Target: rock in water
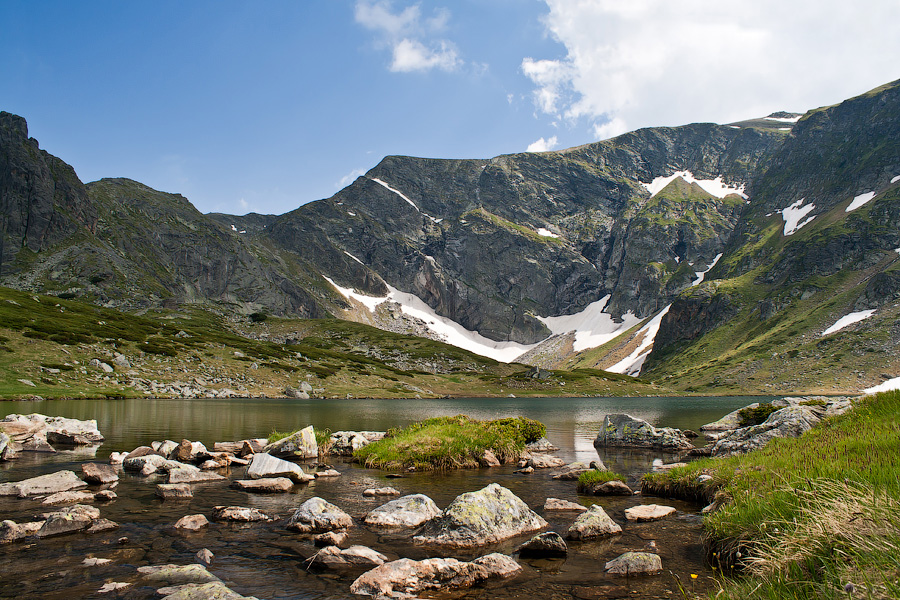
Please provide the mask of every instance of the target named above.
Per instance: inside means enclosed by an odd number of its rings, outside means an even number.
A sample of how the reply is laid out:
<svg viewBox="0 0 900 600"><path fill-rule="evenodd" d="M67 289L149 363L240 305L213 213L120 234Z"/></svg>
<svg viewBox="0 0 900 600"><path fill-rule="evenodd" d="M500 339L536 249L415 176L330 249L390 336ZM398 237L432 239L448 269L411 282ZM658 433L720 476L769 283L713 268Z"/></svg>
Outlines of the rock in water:
<svg viewBox="0 0 900 600"><path fill-rule="evenodd" d="M653 504L648 505L641 505L629 508L625 510L625 515L627 520L641 522L659 520L675 513L676 509L672 507Z"/></svg>
<svg viewBox="0 0 900 600"><path fill-rule="evenodd" d="M546 521L533 511L520 499L509 490L494 483L478 491L465 493L457 497L442 514L427 523L422 533L413 538L414 543L461 549L474 548L499 542L512 537L542 529L548 525Z"/></svg>
<svg viewBox="0 0 900 600"><path fill-rule="evenodd" d="M177 499L189 499L193 497L191 486L185 483L180 484L158 484L156 488L156 495L164 500Z"/></svg>
<svg viewBox="0 0 900 600"><path fill-rule="evenodd" d="M72 490L88 486L73 471L66 470L40 476L16 482L0 484L0 496L17 496L21 498L53 494L60 492Z"/></svg>
<svg viewBox="0 0 900 600"><path fill-rule="evenodd" d="M588 464L581 462L574 462L564 466L558 473L553 475L552 479L563 480L577 480L581 474L593 470Z"/></svg>
<svg viewBox="0 0 900 600"><path fill-rule="evenodd" d="M561 536L555 532L545 532L534 537L518 548L519 557L546 558L554 558L565 557L567 554L567 545Z"/></svg>
<svg viewBox="0 0 900 600"><path fill-rule="evenodd" d="M384 436L384 432L366 431L339 431L332 434L330 439L331 443L331 453L336 455L345 456L352 456L354 451L374 441L381 440Z"/></svg>
<svg viewBox="0 0 900 600"><path fill-rule="evenodd" d="M255 508L242 507L236 506L215 506L213 509L213 519L223 521L248 522L268 521L272 520L272 518Z"/></svg>
<svg viewBox="0 0 900 600"><path fill-rule="evenodd" d="M305 502L292 514L286 527L303 533L322 533L333 530L347 529L353 525L352 518L345 512L336 506L318 497L312 497Z"/></svg>
<svg viewBox="0 0 900 600"><path fill-rule="evenodd" d="M616 480L593 484L584 489L584 493L596 496L630 496L634 494L633 490L623 482Z"/></svg>
<svg viewBox="0 0 900 600"><path fill-rule="evenodd" d="M605 568L606 572L610 574L625 575L646 574L659 573L662 569L661 558L657 554L642 552L627 552L614 559L606 563Z"/></svg>
<svg viewBox="0 0 900 600"><path fill-rule="evenodd" d="M547 498L545 502L544 509L546 511L562 511L585 512L589 509L582 505L570 501L554 498Z"/></svg>
<svg viewBox="0 0 900 600"><path fill-rule="evenodd" d="M614 522L600 506L595 504L591 506L588 511L580 515L568 530L566 535L567 539L574 540L583 540L609 536L621 533L622 529L618 524Z"/></svg>
<svg viewBox="0 0 900 600"><path fill-rule="evenodd" d="M365 546L355 545L342 550L335 545L330 545L317 552L310 560L310 564L321 563L331 567L362 567L367 568L376 567L387 562L388 557Z"/></svg>
<svg viewBox="0 0 900 600"><path fill-rule="evenodd" d="M100 513L98 509L88 506L78 504L47 515L47 519L42 526L37 532L37 536L42 538L47 537L80 531L87 530L94 522L100 518Z"/></svg>
<svg viewBox="0 0 900 600"><path fill-rule="evenodd" d="M511 577L521 572L521 567L510 557L500 554L490 554L467 563L451 558L433 558L417 561L405 558L387 563L363 574L352 583L350 591L355 594L391 598L408 598L426 590L464 588L489 579Z"/></svg>
<svg viewBox="0 0 900 600"><path fill-rule="evenodd" d="M270 477L286 477L297 483L307 482L313 480L314 476L306 474L300 466L294 463L277 458L267 453L258 453L253 455L253 458L247 472L249 479L258 479Z"/></svg>
<svg viewBox="0 0 900 600"><path fill-rule="evenodd" d="M95 463L83 463L81 467L84 481L93 484L106 484L118 481L118 475L116 469L109 464Z"/></svg>
<svg viewBox="0 0 900 600"><path fill-rule="evenodd" d="M205 515L199 514L187 515L177 521L174 526L176 529L188 531L197 531L206 526L208 526L209 522Z"/></svg>
<svg viewBox="0 0 900 600"><path fill-rule="evenodd" d="M626 414L613 414L605 416L603 426L594 442L594 447L617 447L650 448L674 452L693 448L693 444L678 429L670 428L655 428L646 421L632 417Z"/></svg>
<svg viewBox="0 0 900 600"><path fill-rule="evenodd" d="M289 456L300 459L316 458L318 455L318 449L313 427L311 425L289 436L265 446L264 451L275 456Z"/></svg>
<svg viewBox="0 0 900 600"><path fill-rule="evenodd" d="M401 494L399 491L392 487L384 487L380 488L371 488L364 491L362 495L365 497L392 496L400 496Z"/></svg>
<svg viewBox="0 0 900 600"><path fill-rule="evenodd" d="M414 494L393 500L371 511L364 519L367 524L380 527L417 527L423 523L439 515L441 511L430 498L422 494Z"/></svg>
<svg viewBox="0 0 900 600"><path fill-rule="evenodd" d="M266 478L253 480L236 480L232 482L231 487L245 491L255 493L285 493L291 491L294 485L292 481L285 477L270 478Z"/></svg>

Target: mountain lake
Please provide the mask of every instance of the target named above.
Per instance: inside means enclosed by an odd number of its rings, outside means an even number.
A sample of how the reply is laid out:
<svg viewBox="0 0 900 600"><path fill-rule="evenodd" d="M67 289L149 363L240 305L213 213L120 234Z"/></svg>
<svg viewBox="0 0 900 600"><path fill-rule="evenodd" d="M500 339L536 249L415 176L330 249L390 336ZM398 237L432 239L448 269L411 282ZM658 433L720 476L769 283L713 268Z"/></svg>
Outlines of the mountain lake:
<svg viewBox="0 0 900 600"><path fill-rule="evenodd" d="M95 504L103 517L119 523L118 530L90 535L77 534L0 546L0 598L67 600L75 598L158 598L155 589L141 585L137 566L195 563L195 553L206 547L215 555L208 569L237 592L263 600L352 598L348 586L360 572L338 572L306 567L303 560L316 552L309 539L284 528L283 521L243 524L215 523L198 533L179 533L171 526L184 515L200 513L210 516L213 505L245 505L286 519L304 500L317 495L347 511L356 521L346 545L363 544L392 558L429 558L428 549L411 545L411 533L402 535L374 532L361 523L365 514L391 498L363 498L363 489L392 486L403 494L424 493L444 509L457 495L497 482L521 498L563 535L576 514L543 512L546 497L600 505L623 527L623 534L599 541L570 542L566 560L519 560L524 569L518 577L452 593L434 592L427 596L480 599L537 598L544 600L611 598L676 598L688 593L714 589L717 573L705 563L701 537L701 505L648 497L596 497L577 494L576 482L551 480L552 468L527 475L515 474L516 465L449 472L404 473L402 478L387 478L388 472L363 468L338 456L326 459L343 475L294 486L292 493L271 495L251 494L228 487L231 480L244 478L245 466L219 470L227 480L193 484L193 499L163 502L154 495L161 477L120 472L115 501ZM202 441L210 450L215 442L268 436L274 430L289 432L312 424L318 430L384 430L437 416L464 414L479 419L525 416L545 423L548 437L566 462L602 459L607 467L623 475L635 490L654 459L672 462L678 458L661 452L594 449L593 442L606 414L624 412L658 425L694 430L742 406L765 399L757 397L644 397L636 398L502 398L305 400L283 399L192 399L52 400L36 402L0 402L4 415L37 413L81 419L95 419L106 440L102 445L51 454L22 452L17 460L0 464L0 484L66 469L81 473L82 462L107 462L111 451L127 451L160 439ZM605 575L603 565L623 552L642 550L658 552L664 564L661 575L625 578ZM653 502L676 507L676 516L657 522L625 523L624 509ZM4 497L0 499L1 518L21 522L47 510L39 501ZM479 552L511 552L531 534ZM103 594L97 591L107 582L133 583L127 588ZM85 557L113 559L106 565L82 566ZM475 557L456 554L461 560Z"/></svg>

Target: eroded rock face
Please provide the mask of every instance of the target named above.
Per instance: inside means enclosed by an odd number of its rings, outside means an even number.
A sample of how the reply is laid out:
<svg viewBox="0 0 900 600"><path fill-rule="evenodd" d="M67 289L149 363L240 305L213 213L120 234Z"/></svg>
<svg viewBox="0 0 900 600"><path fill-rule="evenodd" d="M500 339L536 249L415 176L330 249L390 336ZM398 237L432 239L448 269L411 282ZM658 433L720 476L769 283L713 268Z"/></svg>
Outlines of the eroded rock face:
<svg viewBox="0 0 900 600"><path fill-rule="evenodd" d="M428 522L421 534L412 538L415 543L451 548L473 548L496 543L515 536L539 530L547 526L547 522L510 491L494 482L481 490L460 495L437 517Z"/></svg>
<svg viewBox="0 0 900 600"><path fill-rule="evenodd" d="M789 406L771 413L763 424L733 430L722 435L716 442L712 450L712 456L725 456L744 453L763 447L773 439L780 437L798 437L813 427L821 421L820 413L811 407L801 406Z"/></svg>
<svg viewBox="0 0 900 600"><path fill-rule="evenodd" d="M292 515L287 524L287 528L304 533L323 533L328 531L346 529L353 525L352 518L345 512L336 506L318 497L313 497L304 502Z"/></svg>
<svg viewBox="0 0 900 600"><path fill-rule="evenodd" d="M512 559L502 554L490 554L467 563L451 558L434 558L416 561L405 558L387 563L363 574L351 584L351 592L355 594L388 598L408 598L426 590L465 588L488 579L513 577L521 571L521 567Z"/></svg>
<svg viewBox="0 0 900 600"><path fill-rule="evenodd" d="M649 448L675 452L693 448L693 444L678 429L670 428L655 428L646 421L632 417L626 414L613 414L605 416L603 426L594 442L595 447L614 447Z"/></svg>
<svg viewBox="0 0 900 600"><path fill-rule="evenodd" d="M430 498L422 494L414 494L393 500L371 511L365 518L365 523L378 527L417 527L423 523L441 514L440 510Z"/></svg>
<svg viewBox="0 0 900 600"><path fill-rule="evenodd" d="M264 451L274 456L289 456L298 459L303 459L316 458L318 455L318 449L313 426L311 425L292 435L272 443L265 446Z"/></svg>
<svg viewBox="0 0 900 600"><path fill-rule="evenodd" d="M598 505L592 505L588 511L580 515L566 533L566 538L572 540L585 540L608 536L621 533L623 529L609 517L602 507Z"/></svg>

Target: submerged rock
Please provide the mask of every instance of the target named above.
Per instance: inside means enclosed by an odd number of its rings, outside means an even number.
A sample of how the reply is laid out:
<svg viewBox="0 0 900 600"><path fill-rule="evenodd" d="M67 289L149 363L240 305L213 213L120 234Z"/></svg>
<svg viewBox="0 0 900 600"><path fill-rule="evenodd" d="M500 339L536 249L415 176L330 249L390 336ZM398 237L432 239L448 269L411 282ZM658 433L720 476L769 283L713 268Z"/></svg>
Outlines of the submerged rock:
<svg viewBox="0 0 900 600"><path fill-rule="evenodd" d="M438 590L464 588L489 579L511 577L521 572L521 567L510 557L500 554L490 554L466 563L452 558L433 558L417 561L405 558L387 563L363 574L351 584L350 591L355 594L373 596L383 598L409 598L427 590Z"/></svg>
<svg viewBox="0 0 900 600"><path fill-rule="evenodd" d="M379 527L416 527L442 513L432 499L422 494L414 494L395 499L371 511L365 518L365 523L371 525Z"/></svg>
<svg viewBox="0 0 900 600"><path fill-rule="evenodd" d="M604 423L594 442L595 447L616 447L649 448L675 452L693 448L693 444L684 436L680 430L672 428L655 428L646 421L622 413L607 415L604 419Z"/></svg>
<svg viewBox="0 0 900 600"><path fill-rule="evenodd" d="M605 568L606 572L610 574L623 575L648 574L659 573L662 569L662 565L661 558L656 554L644 552L627 552L612 560L606 563Z"/></svg>
<svg viewBox="0 0 900 600"><path fill-rule="evenodd" d="M287 528L304 533L323 533L327 531L345 529L353 525L352 518L345 512L336 506L318 497L312 497L303 503L291 516L287 524Z"/></svg>
<svg viewBox="0 0 900 600"><path fill-rule="evenodd" d="M95 500L95 495L93 492L85 491L67 491L65 492L59 492L46 497L42 501L42 505L56 505L76 503L87 502L91 502Z"/></svg>
<svg viewBox="0 0 900 600"><path fill-rule="evenodd" d="M557 558L567 556L568 549L564 540L558 533L552 531L539 534L518 548L519 557L544 558Z"/></svg>
<svg viewBox="0 0 900 600"><path fill-rule="evenodd" d="M584 540L610 536L622 532L622 528L610 518L601 506L595 504L591 506L588 511L580 515L566 533L566 538L572 540Z"/></svg>
<svg viewBox="0 0 900 600"><path fill-rule="evenodd" d="M427 523L422 533L413 538L414 543L454 548L474 548L499 542L512 537L541 529L547 526L547 522L510 491L498 484L494 483L478 491L465 493L459 496L437 517Z"/></svg>
<svg viewBox="0 0 900 600"><path fill-rule="evenodd" d="M189 499L193 497L193 493L190 485L183 483L179 484L158 484L156 488L156 495L164 500L177 499Z"/></svg>

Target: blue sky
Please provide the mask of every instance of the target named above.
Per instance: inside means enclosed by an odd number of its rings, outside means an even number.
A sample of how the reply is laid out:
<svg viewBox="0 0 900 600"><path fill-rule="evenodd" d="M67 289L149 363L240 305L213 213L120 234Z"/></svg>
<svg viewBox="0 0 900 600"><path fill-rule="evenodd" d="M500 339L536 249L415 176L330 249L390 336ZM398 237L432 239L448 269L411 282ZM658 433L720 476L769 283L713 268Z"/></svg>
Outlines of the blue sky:
<svg viewBox="0 0 900 600"><path fill-rule="evenodd" d="M704 121L728 122L784 109L798 111L838 101L899 77L900 3L865 0L852 4L826 1L636 0L479 0L429 1L381 0L78 2L0 0L0 109L22 115L43 148L73 165L83 182L105 177L130 177L161 190L184 194L202 211L283 213L309 201L329 196L389 154L452 158L485 158L504 153L571 147L641 127Z"/></svg>

